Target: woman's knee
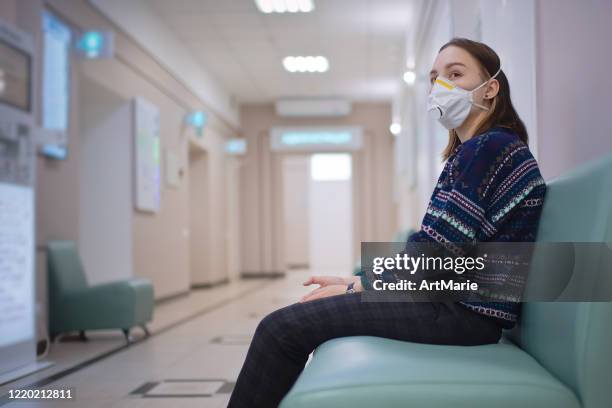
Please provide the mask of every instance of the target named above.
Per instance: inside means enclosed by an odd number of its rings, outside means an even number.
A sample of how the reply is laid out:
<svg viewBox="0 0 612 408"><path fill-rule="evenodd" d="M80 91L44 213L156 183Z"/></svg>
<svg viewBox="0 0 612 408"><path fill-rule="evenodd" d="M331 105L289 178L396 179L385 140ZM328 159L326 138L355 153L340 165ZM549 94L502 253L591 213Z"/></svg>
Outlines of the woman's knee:
<svg viewBox="0 0 612 408"><path fill-rule="evenodd" d="M274 311L266 315L259 323L257 327L256 332L264 332L269 334L276 335L285 332L290 324L290 320L287 315L285 308L281 308Z"/></svg>
<svg viewBox="0 0 612 408"><path fill-rule="evenodd" d="M302 326L305 322L301 322L295 311L290 308L294 305L285 307L281 308L274 311L265 316L259 323L256 330L256 335L261 335L273 337L279 344L294 347L299 343L300 332L302 331Z"/></svg>

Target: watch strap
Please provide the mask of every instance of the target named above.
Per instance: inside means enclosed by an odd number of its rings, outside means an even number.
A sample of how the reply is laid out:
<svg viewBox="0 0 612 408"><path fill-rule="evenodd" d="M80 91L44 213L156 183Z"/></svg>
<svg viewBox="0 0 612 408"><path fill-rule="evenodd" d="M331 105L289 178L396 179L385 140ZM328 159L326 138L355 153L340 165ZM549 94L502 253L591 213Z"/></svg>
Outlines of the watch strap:
<svg viewBox="0 0 612 408"><path fill-rule="evenodd" d="M354 282L350 282L352 283L348 284L346 291L347 295L349 293L355 293L354 284Z"/></svg>

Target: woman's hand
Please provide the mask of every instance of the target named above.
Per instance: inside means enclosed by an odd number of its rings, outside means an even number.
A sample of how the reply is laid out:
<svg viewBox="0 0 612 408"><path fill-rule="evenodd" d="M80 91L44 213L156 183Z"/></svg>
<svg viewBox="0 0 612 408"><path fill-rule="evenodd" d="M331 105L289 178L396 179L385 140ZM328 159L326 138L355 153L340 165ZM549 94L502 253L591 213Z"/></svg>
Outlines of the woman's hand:
<svg viewBox="0 0 612 408"><path fill-rule="evenodd" d="M330 284L332 285L322 286L312 291L300 299L300 302L304 302L322 298L332 296L343 294L346 292L347 286L343 284Z"/></svg>
<svg viewBox="0 0 612 408"><path fill-rule="evenodd" d="M329 276L311 276L308 280L303 283L304 286L308 286L312 284L317 284L323 287L331 285L347 285L354 280L349 277L343 278L345 277Z"/></svg>
<svg viewBox="0 0 612 408"><path fill-rule="evenodd" d="M302 285L307 286L313 284L319 284L320 286L301 298L299 302L303 302L346 293L347 285L353 282L355 291L360 292L362 288L359 276L342 277L330 276L312 276Z"/></svg>

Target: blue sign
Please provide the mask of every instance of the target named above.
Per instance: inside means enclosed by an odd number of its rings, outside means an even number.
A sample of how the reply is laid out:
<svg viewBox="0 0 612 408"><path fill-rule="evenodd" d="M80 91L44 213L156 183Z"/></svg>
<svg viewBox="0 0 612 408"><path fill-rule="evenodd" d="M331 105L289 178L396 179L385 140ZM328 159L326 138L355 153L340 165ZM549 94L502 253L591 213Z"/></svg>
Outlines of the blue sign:
<svg viewBox="0 0 612 408"><path fill-rule="evenodd" d="M241 139L237 138L233 139L227 141L225 145L225 150L227 154L234 155L244 155L247 150L247 143L246 139Z"/></svg>
<svg viewBox="0 0 612 408"><path fill-rule="evenodd" d="M88 59L105 58L111 58L113 55L113 47L112 32L102 31L96 31L90 30L84 32L79 38L76 44L77 51Z"/></svg>
<svg viewBox="0 0 612 408"><path fill-rule="evenodd" d="M352 139L352 134L348 131L287 131L281 135L281 142L286 145L294 146L299 145L328 144L337 145L349 144Z"/></svg>
<svg viewBox="0 0 612 408"><path fill-rule="evenodd" d="M206 113L201 111L195 111L188 114L186 120L187 124L194 127L198 136L201 137L203 129L208 121L208 117Z"/></svg>
<svg viewBox="0 0 612 408"><path fill-rule="evenodd" d="M65 160L67 156L67 148L64 146L60 146L48 144L44 144L40 149L41 154L48 157L58 160Z"/></svg>

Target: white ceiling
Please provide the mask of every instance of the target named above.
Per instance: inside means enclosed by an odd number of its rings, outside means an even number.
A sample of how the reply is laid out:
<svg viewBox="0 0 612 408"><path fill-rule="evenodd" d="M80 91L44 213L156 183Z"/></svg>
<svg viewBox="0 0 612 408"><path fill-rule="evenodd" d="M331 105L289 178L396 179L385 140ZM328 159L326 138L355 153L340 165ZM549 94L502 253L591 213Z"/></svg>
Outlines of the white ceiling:
<svg viewBox="0 0 612 408"><path fill-rule="evenodd" d="M253 0L147 0L154 11L194 55L204 68L220 81L227 91L240 102L255 102L274 101L280 97L341 96L356 100L391 100L401 85L401 76L403 68L406 34L415 23L418 0L314 0L315 10L311 13L262 14L258 11ZM322 55L328 58L331 67L326 73L287 73L282 66L282 58L290 55Z"/></svg>

